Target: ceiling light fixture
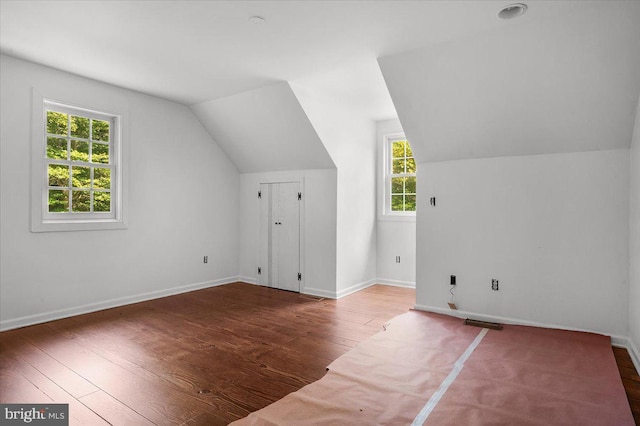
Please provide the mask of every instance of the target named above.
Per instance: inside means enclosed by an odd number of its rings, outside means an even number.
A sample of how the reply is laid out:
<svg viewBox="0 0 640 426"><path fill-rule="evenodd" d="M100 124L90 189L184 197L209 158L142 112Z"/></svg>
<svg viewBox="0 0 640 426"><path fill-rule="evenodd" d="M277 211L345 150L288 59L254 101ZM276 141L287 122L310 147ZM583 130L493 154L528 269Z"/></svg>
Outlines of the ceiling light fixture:
<svg viewBox="0 0 640 426"><path fill-rule="evenodd" d="M520 16L525 13L527 9L527 5L522 3L516 3L507 6L500 10L498 14L499 18L507 20L508 19L512 19Z"/></svg>
<svg viewBox="0 0 640 426"><path fill-rule="evenodd" d="M261 24L265 22L265 20L263 17L257 16L253 16L249 18L249 22L253 24Z"/></svg>

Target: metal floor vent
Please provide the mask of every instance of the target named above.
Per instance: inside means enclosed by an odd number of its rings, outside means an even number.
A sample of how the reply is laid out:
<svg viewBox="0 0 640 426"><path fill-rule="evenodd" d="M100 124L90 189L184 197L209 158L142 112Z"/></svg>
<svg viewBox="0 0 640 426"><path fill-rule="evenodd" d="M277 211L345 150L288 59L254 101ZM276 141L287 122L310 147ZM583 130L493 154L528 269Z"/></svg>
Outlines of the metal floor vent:
<svg viewBox="0 0 640 426"><path fill-rule="evenodd" d="M463 324L466 325L474 326L484 328L495 330L500 330L503 328L502 324L477 320L475 320L467 318L468 319L465 319Z"/></svg>

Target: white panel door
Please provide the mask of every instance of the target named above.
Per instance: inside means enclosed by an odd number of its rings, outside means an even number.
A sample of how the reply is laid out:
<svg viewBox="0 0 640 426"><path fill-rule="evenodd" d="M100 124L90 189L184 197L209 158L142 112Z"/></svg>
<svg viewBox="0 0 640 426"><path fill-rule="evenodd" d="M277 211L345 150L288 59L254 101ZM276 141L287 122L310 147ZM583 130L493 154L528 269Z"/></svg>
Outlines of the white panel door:
<svg viewBox="0 0 640 426"><path fill-rule="evenodd" d="M277 287L281 289L300 292L300 283L298 279L298 275L300 271L299 265L300 251L300 222L299 218L300 202L298 199L299 189L299 182L293 182L291 183L279 183L274 190L278 195L273 197L277 202L277 210L274 209L277 225L275 225L275 235L273 249L275 254L272 258L272 270L277 270Z"/></svg>
<svg viewBox="0 0 640 426"><path fill-rule="evenodd" d="M285 183L260 184L261 199L260 204L260 245L259 262L260 273L257 278L259 284L290 291L300 292L300 286L299 276L300 268L300 202L299 198L300 182L287 182Z"/></svg>
<svg viewBox="0 0 640 426"><path fill-rule="evenodd" d="M271 250L271 245L273 225L271 199L271 184L261 184L259 192L260 227L259 243L258 276L257 284L265 286L271 286L270 278Z"/></svg>

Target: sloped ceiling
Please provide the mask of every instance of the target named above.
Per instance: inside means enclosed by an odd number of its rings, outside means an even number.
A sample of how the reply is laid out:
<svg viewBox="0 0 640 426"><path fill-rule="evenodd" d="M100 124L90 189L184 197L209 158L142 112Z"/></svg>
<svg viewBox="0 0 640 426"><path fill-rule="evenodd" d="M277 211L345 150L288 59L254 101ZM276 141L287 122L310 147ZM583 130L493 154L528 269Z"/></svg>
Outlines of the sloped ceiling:
<svg viewBox="0 0 640 426"><path fill-rule="evenodd" d="M511 25L486 34L378 59L380 66L403 127L420 162L430 162L469 158L629 148L640 86L640 1L613 4L597 3L576 7L575 13L524 25Z"/></svg>
<svg viewBox="0 0 640 426"><path fill-rule="evenodd" d="M511 21L497 20L496 13L509 2L505 0L434 1L392 0L363 1L355 0L255 1L251 0L205 1L164 0L158 1L121 0L72 1L64 0L1 0L0 5L0 52L5 54L119 86L190 105L232 95L282 81L288 81L319 90L373 120L394 118L396 114L376 62L377 58L514 25ZM568 14L577 7L589 7L592 1L525 0L530 10L515 25ZM258 15L266 20L261 24L253 24L249 18ZM625 2L605 0L612 7Z"/></svg>
<svg viewBox="0 0 640 426"><path fill-rule="evenodd" d="M242 173L312 169L328 169L336 167L287 82L282 82L276 84L195 105L190 107L204 126Z"/></svg>

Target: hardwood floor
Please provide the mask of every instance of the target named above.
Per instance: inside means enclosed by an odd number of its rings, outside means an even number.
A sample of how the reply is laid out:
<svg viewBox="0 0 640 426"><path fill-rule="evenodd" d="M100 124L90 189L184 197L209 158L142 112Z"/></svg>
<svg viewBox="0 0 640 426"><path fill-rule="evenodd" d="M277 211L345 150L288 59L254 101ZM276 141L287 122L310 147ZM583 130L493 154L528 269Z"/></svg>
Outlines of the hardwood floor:
<svg viewBox="0 0 640 426"><path fill-rule="evenodd" d="M60 402L70 404L71 424L198 424L207 425L224 424L247 415L322 377L329 363L381 329L385 322L412 307L415 302L415 290L382 286L375 286L337 301L317 298L240 283L232 284L0 333L0 402Z"/></svg>
<svg viewBox="0 0 640 426"><path fill-rule="evenodd" d="M614 347L613 349L618 367L633 414L636 424L640 426L640 377L633 364L627 349Z"/></svg>
<svg viewBox="0 0 640 426"><path fill-rule="evenodd" d="M71 424L100 425L172 424L201 425L226 424L264 406L322 377L328 364L363 340L378 332L386 321L412 307L415 301L415 290L383 286L374 286L337 301L317 298L240 283L222 286L0 333L0 402L70 403ZM625 349L613 348L637 423L640 410L640 382Z"/></svg>

